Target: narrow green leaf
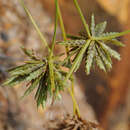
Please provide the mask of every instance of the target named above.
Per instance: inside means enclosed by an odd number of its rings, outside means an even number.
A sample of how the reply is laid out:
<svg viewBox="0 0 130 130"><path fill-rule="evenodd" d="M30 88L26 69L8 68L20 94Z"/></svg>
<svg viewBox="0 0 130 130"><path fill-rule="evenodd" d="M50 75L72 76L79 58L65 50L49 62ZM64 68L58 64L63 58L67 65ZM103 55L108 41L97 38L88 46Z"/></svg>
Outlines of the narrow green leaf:
<svg viewBox="0 0 130 130"><path fill-rule="evenodd" d="M37 64L25 64L15 67L12 68L8 70L11 75L17 75L15 74L19 73L20 69L21 71L25 71L29 69L31 69Z"/></svg>
<svg viewBox="0 0 130 130"><path fill-rule="evenodd" d="M30 81L36 78L40 75L44 73L45 73L45 67L44 70L42 66L41 68L38 68L32 72L26 77L25 81Z"/></svg>
<svg viewBox="0 0 130 130"><path fill-rule="evenodd" d="M39 63L41 64L25 64L25 65L18 68L16 66L16 69L12 70L9 72L11 75L12 76L19 75L23 75L27 74L25 75L29 74L34 71L40 68L40 67L44 67L43 63Z"/></svg>
<svg viewBox="0 0 130 130"><path fill-rule="evenodd" d="M31 64L46 64L46 59L42 59L44 60L32 60L24 61L24 63Z"/></svg>
<svg viewBox="0 0 130 130"><path fill-rule="evenodd" d="M17 66L9 69L8 71L10 72L17 71L21 69L23 69L29 66L26 64L22 64L24 65ZM31 66L32 66L32 65L31 64Z"/></svg>
<svg viewBox="0 0 130 130"><path fill-rule="evenodd" d="M67 38L69 38L73 40L84 39L84 37L71 35L72 34L67 34Z"/></svg>
<svg viewBox="0 0 130 130"><path fill-rule="evenodd" d="M46 73L41 79L39 83L38 89L36 93L35 98L37 102L37 107L39 107L43 102L44 100L45 102L44 96L46 92L45 89L47 88L46 83L46 79L47 81Z"/></svg>
<svg viewBox="0 0 130 130"><path fill-rule="evenodd" d="M38 99L40 92L42 86L41 85L41 78L39 84L39 85L36 92L35 96L35 100L39 100Z"/></svg>
<svg viewBox="0 0 130 130"><path fill-rule="evenodd" d="M44 45L45 43L45 45L48 49L49 52L50 50L50 49L47 42L39 28L32 16L31 14L25 5L23 0L19 0L20 3L24 9L26 13L33 25L35 29L39 35L41 40L43 43Z"/></svg>
<svg viewBox="0 0 130 130"><path fill-rule="evenodd" d="M20 98L22 99L26 96L27 96L36 88L39 83L40 78L38 78L33 81L32 82L28 89L24 92L24 95Z"/></svg>
<svg viewBox="0 0 130 130"><path fill-rule="evenodd" d="M11 87L16 85L24 81L27 76L28 75L23 75L25 76L20 76L13 78L7 80L3 85L7 85L11 86Z"/></svg>
<svg viewBox="0 0 130 130"><path fill-rule="evenodd" d="M3 83L3 86L9 85L12 81L16 79L16 76L9 78Z"/></svg>
<svg viewBox="0 0 130 130"><path fill-rule="evenodd" d="M49 74L49 73L47 70L44 75L43 73L42 79L41 77L37 91L35 95L35 98L37 102L37 106L38 108L41 104L44 108L47 100L47 99L49 88L48 87L48 83L47 85L49 78L48 80L49 76L48 78Z"/></svg>

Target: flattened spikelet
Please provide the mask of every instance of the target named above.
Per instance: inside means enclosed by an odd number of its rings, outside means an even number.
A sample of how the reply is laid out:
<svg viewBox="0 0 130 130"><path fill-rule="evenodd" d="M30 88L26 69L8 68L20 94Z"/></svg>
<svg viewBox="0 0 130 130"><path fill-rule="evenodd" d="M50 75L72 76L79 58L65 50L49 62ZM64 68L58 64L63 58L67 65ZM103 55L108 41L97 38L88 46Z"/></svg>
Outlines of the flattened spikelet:
<svg viewBox="0 0 130 130"><path fill-rule="evenodd" d="M118 46L124 47L126 45L121 42L115 39L113 39L109 41L111 44Z"/></svg>
<svg viewBox="0 0 130 130"><path fill-rule="evenodd" d="M56 42L59 44L67 46L81 46L86 43L86 40L68 40L69 41Z"/></svg>
<svg viewBox="0 0 130 130"><path fill-rule="evenodd" d="M96 49L98 50L98 53L102 59L102 61L103 61L105 65L107 70L108 70L109 72L112 67L111 63L109 61L106 57L106 56L102 49L96 45Z"/></svg>
<svg viewBox="0 0 130 130"><path fill-rule="evenodd" d="M34 60L38 60L36 56L34 55L34 51L27 49L26 48L22 46L21 48L25 55L26 55L30 58Z"/></svg>
<svg viewBox="0 0 130 130"><path fill-rule="evenodd" d="M100 36L104 31L106 27L107 23L106 21L104 22L103 22L99 24L96 25L95 30L95 36Z"/></svg>
<svg viewBox="0 0 130 130"><path fill-rule="evenodd" d="M95 19L93 14L92 13L91 20L91 32L92 36L95 36Z"/></svg>
<svg viewBox="0 0 130 130"><path fill-rule="evenodd" d="M96 53L95 60L98 67L105 72L106 72L106 67L105 69L104 62L102 60L102 59L98 53L97 51Z"/></svg>
<svg viewBox="0 0 130 130"><path fill-rule="evenodd" d="M102 43L100 43L103 48L108 52L110 56L116 58L114 59L120 60L120 54L112 49L106 45Z"/></svg>
<svg viewBox="0 0 130 130"><path fill-rule="evenodd" d="M85 64L86 70L85 68L86 72L87 75L90 74L90 70L93 62L93 59L95 55L95 47L94 42L91 42L89 47L88 48L87 54L85 62Z"/></svg>

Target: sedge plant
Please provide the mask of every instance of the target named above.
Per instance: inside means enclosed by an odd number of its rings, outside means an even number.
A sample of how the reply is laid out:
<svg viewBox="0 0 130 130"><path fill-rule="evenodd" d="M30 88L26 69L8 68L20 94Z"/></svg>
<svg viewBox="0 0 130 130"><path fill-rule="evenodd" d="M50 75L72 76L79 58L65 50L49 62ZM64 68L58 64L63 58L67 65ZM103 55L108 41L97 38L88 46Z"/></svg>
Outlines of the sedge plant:
<svg viewBox="0 0 130 130"><path fill-rule="evenodd" d="M26 82L27 89L22 97L29 95L34 89L37 89L35 94L35 98L38 108L41 104L44 109L48 100L51 100L51 103L60 98L61 98L61 91L67 89L70 94L72 98L73 104L73 113L75 117L80 117L80 111L77 103L75 98L74 89L74 74L79 68L83 60L85 61L85 69L86 75L90 74L92 66L98 66L102 71L106 72L110 71L112 67L112 57L120 61L120 54L116 51L109 47L110 43L114 45L123 47L125 45L116 38L126 34L130 32L130 30L122 32L105 32L105 30L107 23L106 21L95 25L95 19L92 13L91 20L91 26L88 25L84 16L78 4L77 0L72 0L79 14L85 29L85 32L80 33L76 36L69 34L67 34L64 25L59 5L58 0L55 0L55 22L54 33L53 37L50 48L44 36L41 32L38 26L27 8L24 3L23 0L19 0L19 1L33 25L37 32L43 44L47 48L48 52L47 56L41 58L41 59L36 56L35 52L26 48L21 47L22 51L31 59L27 61L22 65L9 69L9 73L10 77L5 81L3 85L13 86L22 82ZM64 53L57 55L54 54L54 49L56 43L60 45L65 46L66 53ZM58 22L59 21L62 33L63 39L62 41L56 41L56 34ZM65 57L62 61L60 57L65 54ZM66 67L68 71L66 71L62 68Z"/></svg>

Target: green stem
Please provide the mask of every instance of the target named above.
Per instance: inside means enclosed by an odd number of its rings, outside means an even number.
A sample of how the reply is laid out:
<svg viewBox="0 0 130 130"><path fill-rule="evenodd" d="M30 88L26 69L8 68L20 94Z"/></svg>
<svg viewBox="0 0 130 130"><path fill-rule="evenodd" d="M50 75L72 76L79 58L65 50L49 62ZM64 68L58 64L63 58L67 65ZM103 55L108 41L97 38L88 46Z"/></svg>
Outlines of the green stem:
<svg viewBox="0 0 130 130"><path fill-rule="evenodd" d="M75 102L73 98L72 98L74 105L73 104L73 109L74 115L78 114L79 117L80 115L79 108L77 106L78 109L76 111L77 102ZM72 90L71 90L74 97L75 97L74 86L74 76L72 76L71 79L72 80L71 85ZM71 93L70 92L70 94L71 94ZM76 100L76 99L75 98L75 100Z"/></svg>
<svg viewBox="0 0 130 130"><path fill-rule="evenodd" d="M85 39L81 36L76 36L69 34L67 34L67 38L70 38L75 40L78 39Z"/></svg>
<svg viewBox="0 0 130 130"><path fill-rule="evenodd" d="M52 43L51 51L53 52L54 47L55 45L56 37L56 33L58 20L58 0L55 0L56 13L55 14L55 22L54 33Z"/></svg>
<svg viewBox="0 0 130 130"><path fill-rule="evenodd" d="M76 7L78 11L80 16L85 28L89 38L91 37L91 34L90 33L88 24L87 24L84 16L81 10L77 1L78 0L73 0Z"/></svg>
<svg viewBox="0 0 130 130"><path fill-rule="evenodd" d="M68 90L72 98L73 103L74 115L77 114L77 115L80 119L80 114L79 107L76 100L74 95L72 91L72 89L68 88Z"/></svg>
<svg viewBox="0 0 130 130"><path fill-rule="evenodd" d="M42 42L47 48L49 52L51 51L46 40L40 30L38 26L32 16L28 9L26 7L23 0L19 0L20 3L24 9L29 18L33 25L39 35Z"/></svg>
<svg viewBox="0 0 130 130"><path fill-rule="evenodd" d="M58 16L60 24L60 25L62 32L62 33L63 38L66 42L67 38L64 25L61 13L60 8L58 3Z"/></svg>
<svg viewBox="0 0 130 130"><path fill-rule="evenodd" d="M61 13L60 8L58 3L58 13L60 24L60 25L62 32L63 39L66 41L67 39L67 37L64 25ZM68 54L68 50L69 50L67 46L66 48L66 54Z"/></svg>
<svg viewBox="0 0 130 130"><path fill-rule="evenodd" d="M55 0L56 13L55 14L55 22L54 33L52 43L51 51L49 57L49 70L51 71L49 71L51 83L52 93L55 89L55 85L54 72L53 59L53 52L55 44L56 36L57 25L58 19L58 10L57 6L58 4L58 0Z"/></svg>
<svg viewBox="0 0 130 130"><path fill-rule="evenodd" d="M73 104L73 108L74 116L76 113L78 117L80 117L80 113L79 108L74 95L74 79L72 82L72 89L68 88L68 90L72 98ZM61 13L59 6L59 3L58 5L58 13L60 24L61 29L62 31L62 35L65 41L67 40L67 35L66 34L64 25ZM68 53L69 49L70 48L66 47L66 51L67 57L69 56ZM73 80L73 75L72 78Z"/></svg>

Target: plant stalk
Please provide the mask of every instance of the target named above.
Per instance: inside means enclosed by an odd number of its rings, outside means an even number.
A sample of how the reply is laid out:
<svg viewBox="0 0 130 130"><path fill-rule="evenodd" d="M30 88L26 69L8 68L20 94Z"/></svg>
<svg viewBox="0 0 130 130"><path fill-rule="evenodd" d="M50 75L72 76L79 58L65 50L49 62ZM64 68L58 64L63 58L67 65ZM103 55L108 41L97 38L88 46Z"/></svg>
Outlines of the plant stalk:
<svg viewBox="0 0 130 130"><path fill-rule="evenodd" d="M55 86L54 73L53 59L53 52L55 44L56 36L57 25L58 19L58 12L57 8L58 10L57 5L58 1L56 0L55 1L56 12L55 15L55 24L53 37L52 42L51 50L49 56L49 70L51 71L49 71L51 83L51 91L53 92L55 90Z"/></svg>
<svg viewBox="0 0 130 130"><path fill-rule="evenodd" d="M73 114L78 116L79 117L80 117L80 113L78 105L75 98L74 91L74 80L72 80L72 87L71 85L72 89L68 88L68 90L72 98L73 104ZM67 39L67 37L64 25L61 13L60 8L58 3L58 14L60 25L62 32L63 39L66 41ZM66 47L66 53L68 57L68 53L69 49L70 48ZM74 79L73 75L71 75L71 78Z"/></svg>
<svg viewBox="0 0 130 130"><path fill-rule="evenodd" d="M81 10L77 1L78 0L73 0L76 7L78 11L82 21L84 25L84 26L89 38L91 37L91 34L90 33L88 24L87 24L84 16Z"/></svg>
<svg viewBox="0 0 130 130"><path fill-rule="evenodd" d="M49 52L51 51L46 40L44 36L41 32L38 26L32 16L30 12L26 7L23 0L19 0L20 5L21 4L24 9L26 13L33 25L39 35L42 42L45 46L45 48L46 46Z"/></svg>

